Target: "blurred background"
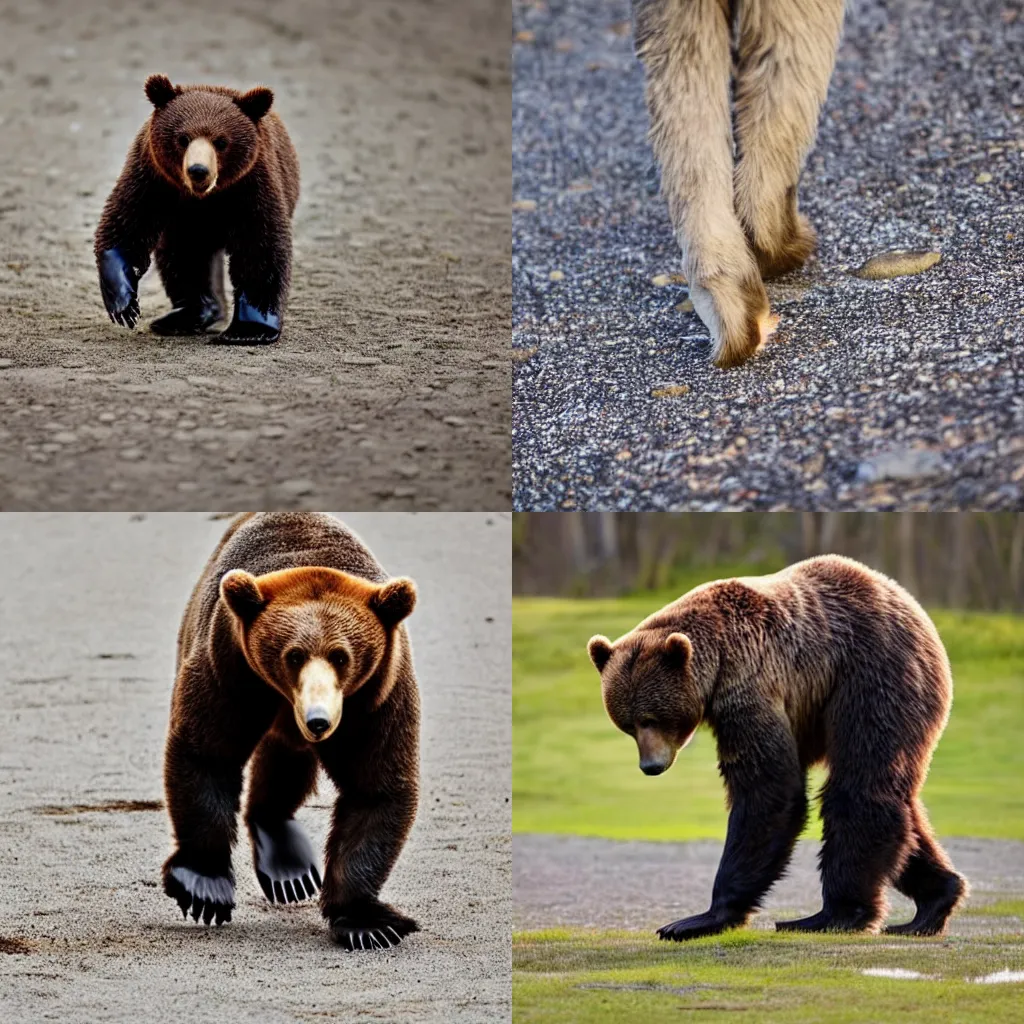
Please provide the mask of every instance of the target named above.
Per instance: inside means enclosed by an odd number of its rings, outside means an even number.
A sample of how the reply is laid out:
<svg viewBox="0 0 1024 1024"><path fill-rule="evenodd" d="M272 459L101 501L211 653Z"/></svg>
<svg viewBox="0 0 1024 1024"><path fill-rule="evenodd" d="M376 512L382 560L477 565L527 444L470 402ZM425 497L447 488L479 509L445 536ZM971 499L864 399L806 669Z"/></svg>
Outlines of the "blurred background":
<svg viewBox="0 0 1024 1024"><path fill-rule="evenodd" d="M892 576L920 599L937 625L953 665L955 696L951 721L938 747L923 797L941 835L1024 839L1024 649L1024 516L1016 514L925 513L527 513L515 515L513 531L513 819L515 831L646 839L724 838L726 814L712 735L703 728L667 774L652 780L638 772L635 743L612 727L602 706L599 679L586 654L587 639L596 632L617 638L652 612L698 584L722 577L767 573L814 554L833 552L852 556ZM813 812L807 834L818 835L817 815ZM824 775L815 770L814 789Z"/></svg>
<svg viewBox="0 0 1024 1024"><path fill-rule="evenodd" d="M826 552L849 555L895 578L924 603L942 607L1024 610L1024 516L1013 513L666 513L516 513L513 537L513 584L515 593L582 596L620 594L669 586L699 568L732 565L767 573L799 559ZM709 571L709 579L723 574Z"/></svg>

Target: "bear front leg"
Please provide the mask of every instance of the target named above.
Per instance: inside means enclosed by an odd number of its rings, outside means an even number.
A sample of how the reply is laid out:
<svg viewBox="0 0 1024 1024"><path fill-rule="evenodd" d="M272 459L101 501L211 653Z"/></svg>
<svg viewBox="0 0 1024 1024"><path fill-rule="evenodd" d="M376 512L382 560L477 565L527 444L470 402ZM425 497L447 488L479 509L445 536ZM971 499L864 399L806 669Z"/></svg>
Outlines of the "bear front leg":
<svg viewBox="0 0 1024 1024"><path fill-rule="evenodd" d="M327 842L324 886L321 898L321 910L330 927L332 938L347 950L386 948L397 944L407 935L420 929L416 922L378 899L378 894L399 855L415 816L417 800L416 787L412 785L373 792L345 792L336 803L331 831Z"/></svg>
<svg viewBox="0 0 1024 1024"><path fill-rule="evenodd" d="M147 129L143 128L134 141L119 179L105 204L94 242L102 298L111 321L130 328L134 327L140 315L137 292L138 282L149 266L151 252L159 239L163 223L175 199L173 189L160 179L152 164L147 145Z"/></svg>
<svg viewBox="0 0 1024 1024"><path fill-rule="evenodd" d="M719 0L633 0L636 51L645 68L651 144L661 167L661 181L674 231L682 249L682 264L695 310L710 331L713 362L722 368L739 365L755 354L775 329L779 318L771 314L767 294L734 205L733 188L734 163L730 97L732 68L730 6Z"/></svg>
<svg viewBox="0 0 1024 1024"><path fill-rule="evenodd" d="M787 725L772 715L749 710L736 712L729 722L719 721L715 730L719 740L720 770L726 783L731 808L725 845L714 884L710 909L705 913L676 921L658 930L660 939L679 941L715 934L744 924L785 869L806 819L807 805L804 774L800 766L795 743Z"/></svg>
<svg viewBox="0 0 1024 1024"><path fill-rule="evenodd" d="M308 746L296 747L278 732L270 731L256 749L251 770L246 820L252 842L254 865L259 883L267 899L273 903L297 902L314 897L322 886L317 857L306 833L292 816L315 787L318 764L316 755ZM289 707L283 714L292 715Z"/></svg>
<svg viewBox="0 0 1024 1024"><path fill-rule="evenodd" d="M234 292L234 315L227 329L212 341L221 344L257 345L274 343L280 338L283 308L290 282L291 247L291 231L289 219L265 170L256 169L245 183L251 197L248 204L251 211L243 225L239 226L228 244L229 272Z"/></svg>
<svg viewBox="0 0 1024 1024"><path fill-rule="evenodd" d="M173 308L150 324L151 332L164 336L184 336L202 334L224 316L221 301L223 293L223 258L221 252L212 247L202 236L202 224L184 223L169 226L160 239L155 255L158 270Z"/></svg>
<svg viewBox="0 0 1024 1024"><path fill-rule="evenodd" d="M195 922L202 917L204 924L230 922L234 901L234 880L231 864L231 849L235 841L244 761L207 755L179 734L169 736L165 758L165 790L177 848L163 865L164 892L177 902L186 918L190 912Z"/></svg>

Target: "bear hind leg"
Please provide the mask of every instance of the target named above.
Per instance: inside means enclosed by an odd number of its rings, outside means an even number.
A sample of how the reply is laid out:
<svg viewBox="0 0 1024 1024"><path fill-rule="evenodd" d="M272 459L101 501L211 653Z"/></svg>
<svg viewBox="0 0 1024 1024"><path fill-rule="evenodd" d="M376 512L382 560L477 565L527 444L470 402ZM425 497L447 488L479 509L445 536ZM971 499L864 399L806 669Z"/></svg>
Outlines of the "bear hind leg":
<svg viewBox="0 0 1024 1024"><path fill-rule="evenodd" d="M916 845L901 872L892 882L901 893L915 900L916 914L910 922L887 927L884 933L926 936L943 934L950 916L966 897L968 889L966 879L955 871L948 857L933 837L923 805L916 799L912 810Z"/></svg>
<svg viewBox="0 0 1024 1024"><path fill-rule="evenodd" d="M848 793L830 783L826 784L822 798L823 841L820 859L823 894L823 909L810 917L777 923L777 929L783 931L875 931L886 910L884 888L888 881L902 870L912 846L912 822L907 807L889 800L873 800L861 795Z"/></svg>
<svg viewBox="0 0 1024 1024"><path fill-rule="evenodd" d="M155 252L157 266L167 294L173 305L171 311L151 322L150 330L159 335L174 336L203 334L223 317L224 303L224 272L223 253L219 251L196 251L196 246L170 232L165 232Z"/></svg>
<svg viewBox="0 0 1024 1024"><path fill-rule="evenodd" d="M307 834L292 816L315 787L318 762L313 750L294 747L272 730L261 741L254 754L246 816L252 844L254 865L260 887L271 903L291 903L313 898L323 885L317 863L318 859Z"/></svg>

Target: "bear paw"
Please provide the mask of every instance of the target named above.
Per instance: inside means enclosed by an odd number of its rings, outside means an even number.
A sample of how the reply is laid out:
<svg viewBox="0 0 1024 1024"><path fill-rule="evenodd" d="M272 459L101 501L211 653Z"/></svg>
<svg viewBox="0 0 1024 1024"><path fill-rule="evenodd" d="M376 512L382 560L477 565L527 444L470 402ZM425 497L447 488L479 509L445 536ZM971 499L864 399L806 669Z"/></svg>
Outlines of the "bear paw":
<svg viewBox="0 0 1024 1024"><path fill-rule="evenodd" d="M193 921L198 922L201 915L205 926L215 921L217 925L230 921L234 902L234 885L231 879L225 876L207 876L176 864L165 871L164 884L165 893L177 902L186 920L191 909Z"/></svg>
<svg viewBox="0 0 1024 1024"><path fill-rule="evenodd" d="M198 304L172 308L173 310L151 322L150 329L153 333L164 336L178 336L202 334L221 318L221 308L214 298L202 297Z"/></svg>
<svg viewBox="0 0 1024 1024"><path fill-rule="evenodd" d="M676 921L659 929L657 933L662 940L673 941L684 941L710 935L717 934L743 922L725 917L712 911Z"/></svg>
<svg viewBox="0 0 1024 1024"><path fill-rule="evenodd" d="M252 823L250 829L253 844L254 860L258 881L267 899L272 903L294 903L314 897L322 885L312 845L300 825L291 819L275 826L265 827Z"/></svg>
<svg viewBox="0 0 1024 1024"><path fill-rule="evenodd" d="M98 263L101 291L105 306L111 321L133 329L140 315L137 293L138 277L133 266L126 260L119 249L113 248L101 253Z"/></svg>
<svg viewBox="0 0 1024 1024"><path fill-rule="evenodd" d="M243 292L236 299L234 316L227 329L211 341L215 344L256 345L273 343L279 339L281 331L281 319L278 313L270 309L264 311L251 304Z"/></svg>
<svg viewBox="0 0 1024 1024"><path fill-rule="evenodd" d="M386 949L397 945L407 935L419 930L419 926L413 919L406 917L387 905L374 900L332 908L326 906L323 912L328 921L332 938L346 950L371 949Z"/></svg>

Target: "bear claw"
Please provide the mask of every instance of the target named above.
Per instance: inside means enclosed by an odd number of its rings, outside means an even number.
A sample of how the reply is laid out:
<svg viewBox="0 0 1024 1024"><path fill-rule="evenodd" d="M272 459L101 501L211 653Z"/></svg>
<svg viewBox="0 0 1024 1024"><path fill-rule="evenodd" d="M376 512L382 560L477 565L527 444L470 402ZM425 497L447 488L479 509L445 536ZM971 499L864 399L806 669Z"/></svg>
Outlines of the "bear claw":
<svg viewBox="0 0 1024 1024"><path fill-rule="evenodd" d="M261 310L250 303L245 294L241 293L236 298L234 315L230 324L222 333L211 339L211 343L249 345L269 344L278 341L281 331L281 316L273 310Z"/></svg>
<svg viewBox="0 0 1024 1024"><path fill-rule="evenodd" d="M174 866L165 875L165 893L174 899L182 911L184 921L191 914L193 921L198 922L201 916L205 925L230 922L234 901L234 886L229 878L205 876L186 868Z"/></svg>
<svg viewBox="0 0 1024 1024"><path fill-rule="evenodd" d="M321 877L316 867L314 851L304 831L294 820L267 827L251 822L250 831L252 837L255 867L259 884L267 899L272 903L294 903L313 898L322 886Z"/></svg>
<svg viewBox="0 0 1024 1024"><path fill-rule="evenodd" d="M387 905L374 901L366 901L361 905L351 906L344 911L332 913L328 910L324 915L328 918L332 939L348 951L390 948L397 945L408 935L420 929L415 921L400 914Z"/></svg>
<svg viewBox="0 0 1024 1024"><path fill-rule="evenodd" d="M140 315L140 309L137 296L138 277L133 266L127 261L119 249L113 248L101 253L98 262L101 292L111 322L133 329Z"/></svg>

